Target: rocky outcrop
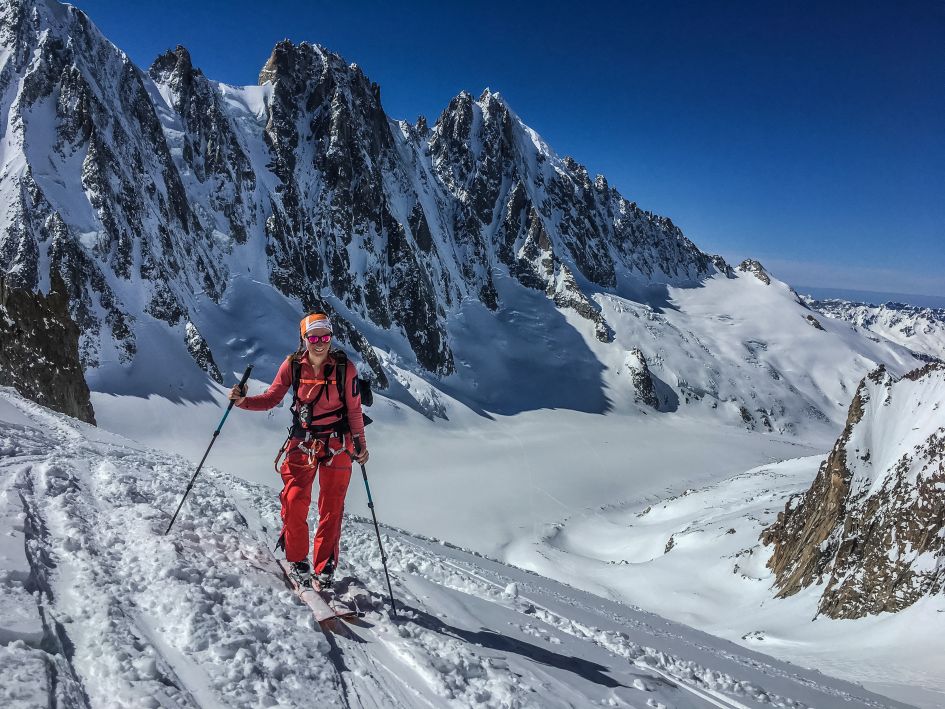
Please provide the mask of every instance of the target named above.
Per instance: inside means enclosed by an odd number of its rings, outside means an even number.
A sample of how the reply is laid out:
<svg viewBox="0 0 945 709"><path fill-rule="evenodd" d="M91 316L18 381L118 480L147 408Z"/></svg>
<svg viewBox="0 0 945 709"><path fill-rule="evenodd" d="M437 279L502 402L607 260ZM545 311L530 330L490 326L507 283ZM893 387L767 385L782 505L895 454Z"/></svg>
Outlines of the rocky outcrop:
<svg viewBox="0 0 945 709"><path fill-rule="evenodd" d="M659 401L646 359L642 351L636 347L626 353L624 365L630 376L635 396L635 400L655 409L659 409Z"/></svg>
<svg viewBox="0 0 945 709"><path fill-rule="evenodd" d="M941 593L945 587L945 441L945 365L935 363L909 373L897 382L882 366L863 379L851 403L846 426L806 494L791 499L774 524L763 532L762 541L775 547L768 566L774 571L779 597L789 596L814 584L824 585L818 609L831 617L848 618L901 610L928 594Z"/></svg>
<svg viewBox="0 0 945 709"><path fill-rule="evenodd" d="M582 317L594 324L595 337L599 342L613 342L613 331L610 327L601 313L579 287L572 273L565 265L561 264L558 269L558 276L554 284L549 284L547 292L558 307L570 308Z"/></svg>
<svg viewBox="0 0 945 709"><path fill-rule="evenodd" d="M213 358L212 353L206 341L194 324L188 321L185 326L185 343L188 351L198 366L210 376L213 380L222 385L223 383L223 378Z"/></svg>
<svg viewBox="0 0 945 709"><path fill-rule="evenodd" d="M4 278L0 275L0 386L11 386L23 396L47 407L93 424L95 420L88 386L84 378L78 351L79 329L69 316L64 285L60 279L54 279L54 291L47 296L8 286Z"/></svg>
<svg viewBox="0 0 945 709"><path fill-rule="evenodd" d="M771 281L770 276L759 261L751 259L746 259L737 266L737 271L753 274L759 281L766 285L770 285Z"/></svg>

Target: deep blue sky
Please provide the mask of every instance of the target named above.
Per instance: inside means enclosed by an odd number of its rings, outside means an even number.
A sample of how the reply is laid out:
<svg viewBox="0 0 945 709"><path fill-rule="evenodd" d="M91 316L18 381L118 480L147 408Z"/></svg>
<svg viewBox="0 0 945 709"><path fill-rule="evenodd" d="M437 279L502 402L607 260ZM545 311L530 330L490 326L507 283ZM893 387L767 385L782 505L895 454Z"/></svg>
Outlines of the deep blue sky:
<svg viewBox="0 0 945 709"><path fill-rule="evenodd" d="M945 1L875 3L725 2L465 3L419 2L401 7L381 2L176 2L132 3L109 0L76 0L103 32L145 69L162 50L183 43L209 78L236 84L254 83L274 44L282 38L319 43L357 63L381 86L384 109L394 118L436 117L452 97L465 88L477 96L485 86L501 92L516 112L560 154L570 154L645 208L670 216L699 247L735 260L753 256L791 284L945 296Z"/></svg>

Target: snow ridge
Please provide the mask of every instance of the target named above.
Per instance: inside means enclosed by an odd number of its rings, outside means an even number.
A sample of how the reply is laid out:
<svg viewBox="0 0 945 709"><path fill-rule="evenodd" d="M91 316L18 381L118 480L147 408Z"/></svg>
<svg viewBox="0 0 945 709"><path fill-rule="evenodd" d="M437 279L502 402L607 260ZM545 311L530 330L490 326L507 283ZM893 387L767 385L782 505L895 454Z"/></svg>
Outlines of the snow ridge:
<svg viewBox="0 0 945 709"><path fill-rule="evenodd" d="M942 490L945 486L945 364L931 363L897 380L881 367L864 378L851 404L847 424L806 495L790 500L774 525L764 531L762 541L775 547L769 565L776 573L780 596L789 596L812 584L825 584L818 610L834 618L858 618L871 614L902 611L926 596L941 593L945 585L945 555Z"/></svg>
<svg viewBox="0 0 945 709"><path fill-rule="evenodd" d="M804 296L803 301L810 307L830 317L847 321L862 329L912 349L919 357L941 360L945 359L945 309L913 306L900 303L889 302L879 305L874 305L834 299L816 300Z"/></svg>

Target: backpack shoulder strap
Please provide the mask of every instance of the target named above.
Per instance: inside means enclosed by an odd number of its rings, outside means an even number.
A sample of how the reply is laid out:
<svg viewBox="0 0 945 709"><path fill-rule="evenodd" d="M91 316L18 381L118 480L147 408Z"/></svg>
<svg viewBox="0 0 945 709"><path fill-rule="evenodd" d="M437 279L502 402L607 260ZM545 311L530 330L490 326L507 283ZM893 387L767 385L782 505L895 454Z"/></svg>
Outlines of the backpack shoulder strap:
<svg viewBox="0 0 945 709"><path fill-rule="evenodd" d="M342 350L338 350L333 353L335 360L335 375L340 401L346 403L345 390L346 377L348 358Z"/></svg>
<svg viewBox="0 0 945 709"><path fill-rule="evenodd" d="M292 355L292 360L291 364L292 368L292 380L293 398L297 400L301 376L301 359L296 355Z"/></svg>

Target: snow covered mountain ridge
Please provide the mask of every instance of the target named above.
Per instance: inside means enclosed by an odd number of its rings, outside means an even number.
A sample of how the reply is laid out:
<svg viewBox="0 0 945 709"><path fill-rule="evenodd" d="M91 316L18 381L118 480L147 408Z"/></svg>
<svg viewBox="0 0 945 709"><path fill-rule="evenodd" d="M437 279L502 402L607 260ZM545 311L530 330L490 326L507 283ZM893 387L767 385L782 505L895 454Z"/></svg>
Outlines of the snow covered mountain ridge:
<svg viewBox="0 0 945 709"><path fill-rule="evenodd" d="M209 377L218 381L254 360L260 377L270 376L295 343L295 324L303 311L318 308L334 313L337 332L390 395L432 416L442 415L448 396L478 410L506 413L545 407L672 412L682 407L747 428L788 433L838 427L858 379L881 362L901 374L918 363L903 347L869 341L846 326L825 326L755 260L734 268L697 248L669 219L643 210L569 157L560 157L494 92L456 95L433 125L390 120L382 108L379 89L359 67L317 45L280 42L262 69L258 86L234 87L206 78L183 47L160 55L145 73L100 33L80 10L49 0L6 0L0 3L0 101L3 139L0 143L0 267L12 283L48 292L52 272L61 275L81 336L80 353L94 391L206 398Z"/></svg>
<svg viewBox="0 0 945 709"><path fill-rule="evenodd" d="M904 609L925 595L943 592L945 585L945 364L941 363L931 363L898 379L881 367L864 378L850 406L847 425L805 496L791 499L777 521L762 534L763 542L776 545L769 565L775 572L781 596L788 596L811 584L825 584L819 610L834 618L852 618Z"/></svg>
<svg viewBox="0 0 945 709"><path fill-rule="evenodd" d="M876 305L833 299L817 300L802 295L803 301L810 307L829 317L847 321L863 329L909 348L922 357L945 360L945 309L922 307L892 302Z"/></svg>
<svg viewBox="0 0 945 709"><path fill-rule="evenodd" d="M107 336L85 338L84 361L91 367L102 360L105 340L117 342L119 359L129 360L136 351L134 322L146 314L175 327L194 320L200 293L218 304L236 273L257 274L307 309L334 304L345 318L401 331L422 368L444 375L455 370L444 322L463 299L475 298L494 311L500 304L494 280L500 270L595 320L599 338L608 338L608 328L588 301L582 282L608 288L629 277L688 282L716 272L716 266L667 219L642 210L569 158L560 158L488 89L477 101L465 91L453 99L433 126L390 121L382 109L379 90L357 66L318 46L280 42L260 73L260 86L237 88L212 82L193 66L185 48L159 56L146 75L100 34L80 10L48 0L7 0L0 15L4 52L0 83L7 122L0 190L9 206L2 227L0 265L20 286L46 288L51 269L64 275L82 328ZM375 357L349 324L342 331L371 363Z"/></svg>

